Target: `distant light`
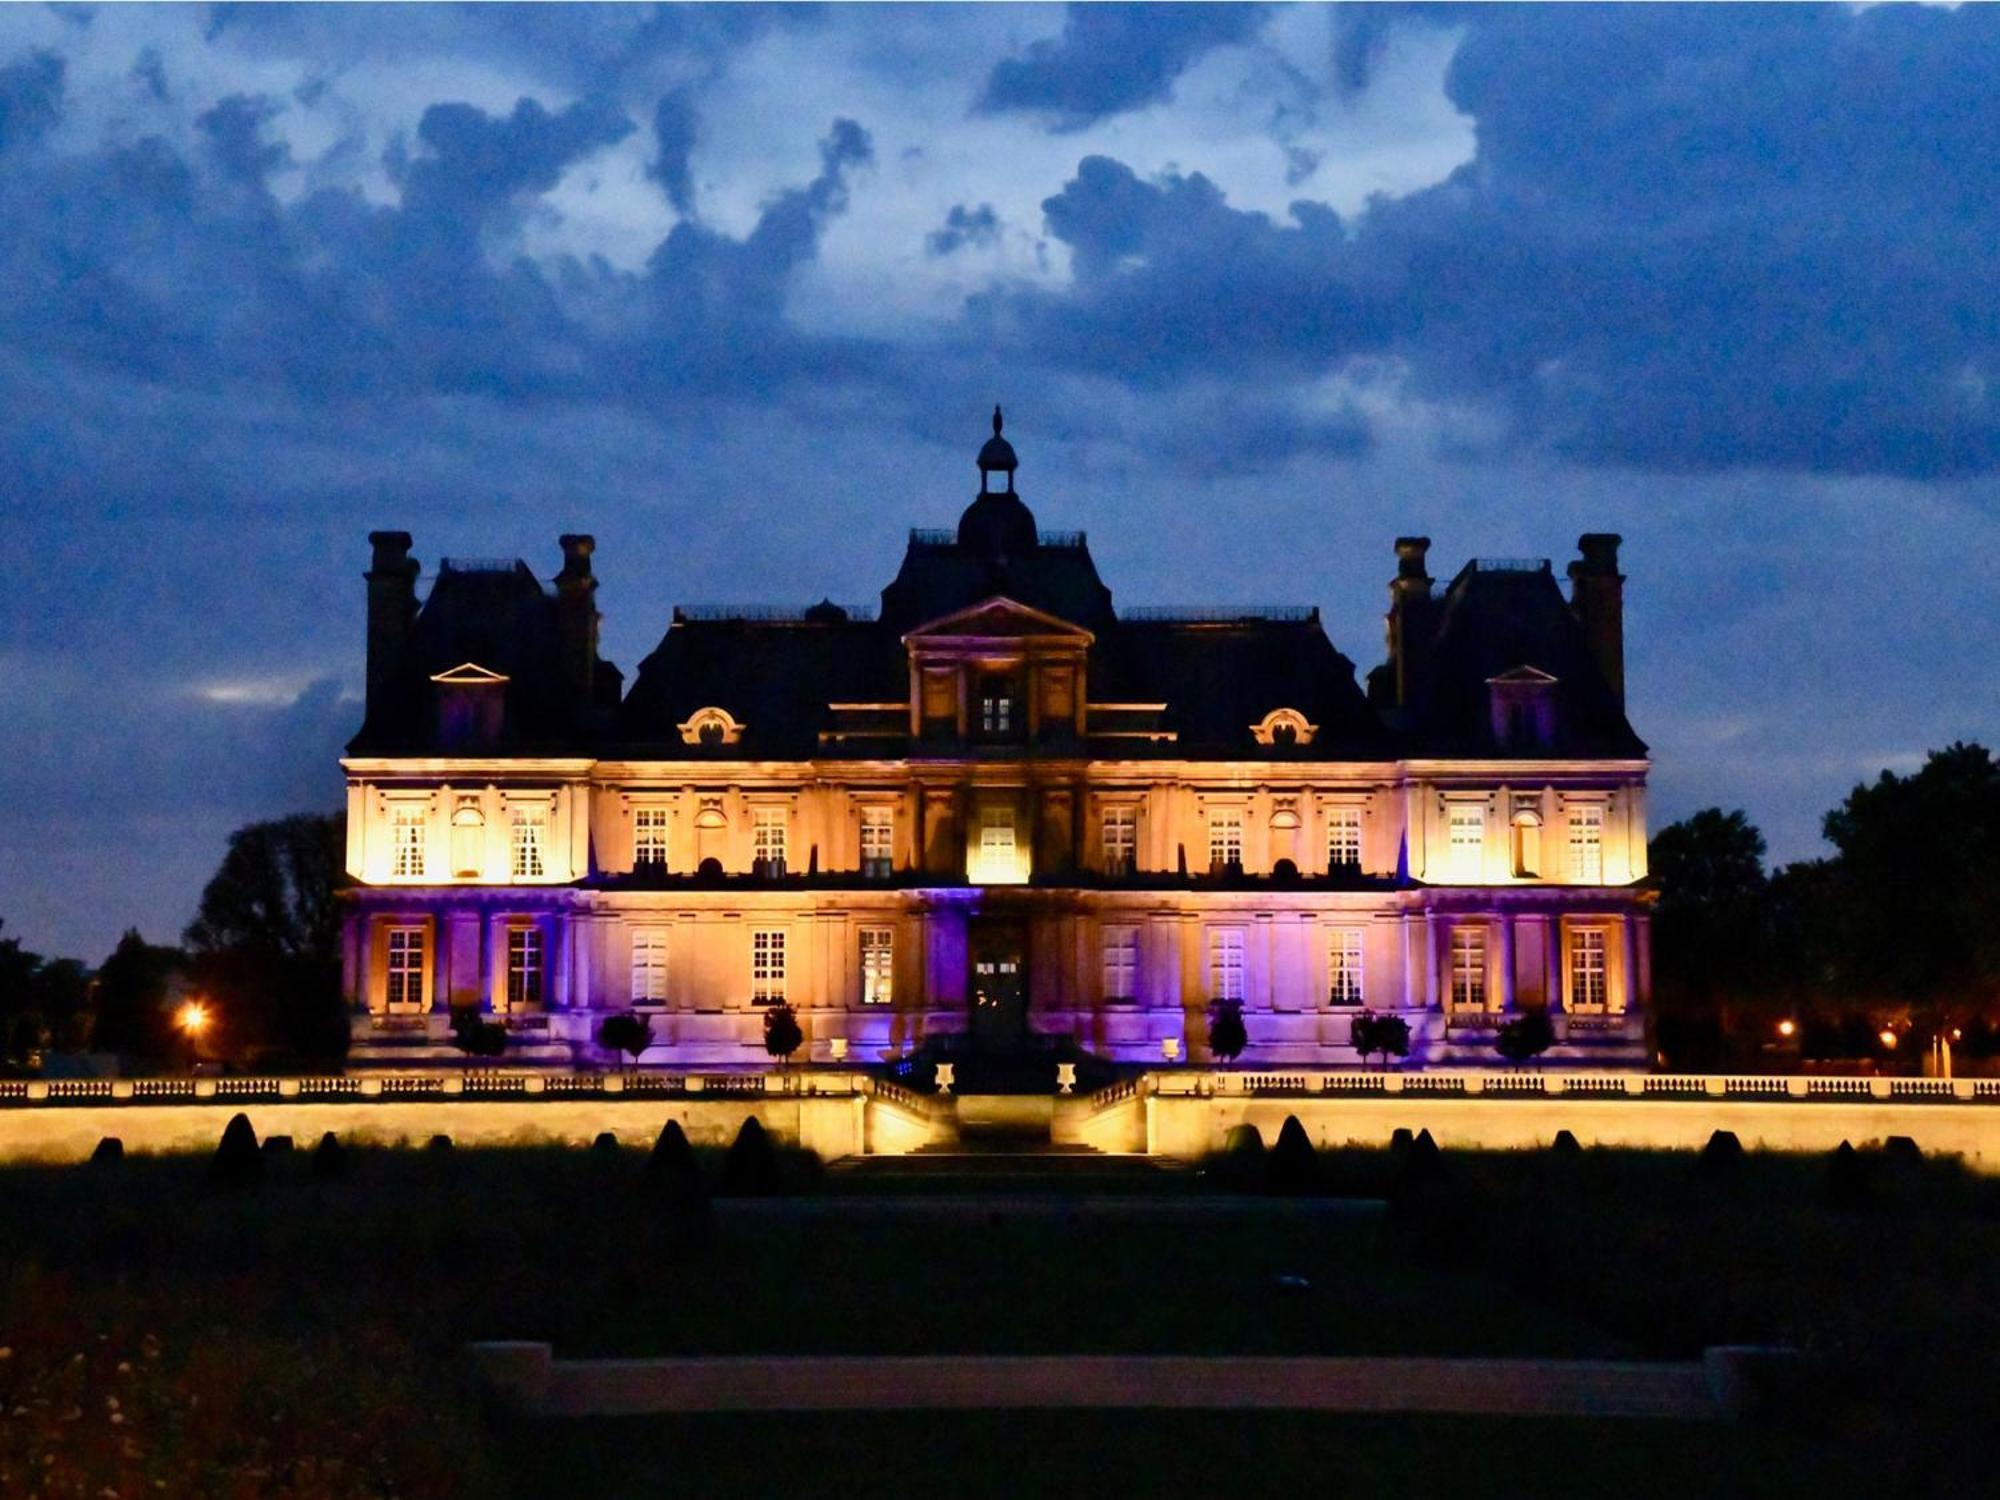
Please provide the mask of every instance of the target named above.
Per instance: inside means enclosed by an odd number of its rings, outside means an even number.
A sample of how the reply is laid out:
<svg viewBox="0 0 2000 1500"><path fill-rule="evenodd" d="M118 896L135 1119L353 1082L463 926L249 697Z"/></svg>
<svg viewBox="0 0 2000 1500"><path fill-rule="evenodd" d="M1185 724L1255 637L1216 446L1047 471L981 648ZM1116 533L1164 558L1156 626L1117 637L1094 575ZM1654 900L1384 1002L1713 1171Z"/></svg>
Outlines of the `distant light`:
<svg viewBox="0 0 2000 1500"><path fill-rule="evenodd" d="M1954 1027L1951 1031L1950 1036L1953 1041L1961 1040L1963 1034L1960 1028Z"/></svg>
<svg viewBox="0 0 2000 1500"><path fill-rule="evenodd" d="M1882 1045L1886 1049L1892 1050L1897 1046L1898 1040L1897 1034L1891 1029L1885 1028L1879 1034L1879 1039Z"/></svg>
<svg viewBox="0 0 2000 1500"><path fill-rule="evenodd" d="M1780 1037L1789 1038L1795 1035L1797 1028L1795 1022L1789 1018L1779 1021L1777 1028Z"/></svg>
<svg viewBox="0 0 2000 1500"><path fill-rule="evenodd" d="M199 1036L207 1030L211 1020L207 1006L199 1001L189 1001L180 1007L175 1018L177 1027L191 1038Z"/></svg>

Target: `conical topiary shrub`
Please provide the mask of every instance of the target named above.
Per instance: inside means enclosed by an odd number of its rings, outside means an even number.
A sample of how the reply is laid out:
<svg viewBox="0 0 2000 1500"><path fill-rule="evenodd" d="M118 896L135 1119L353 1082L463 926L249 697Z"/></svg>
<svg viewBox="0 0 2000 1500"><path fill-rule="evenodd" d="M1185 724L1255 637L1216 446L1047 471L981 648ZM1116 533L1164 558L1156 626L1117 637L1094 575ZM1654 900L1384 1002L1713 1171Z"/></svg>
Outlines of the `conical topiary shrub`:
<svg viewBox="0 0 2000 1500"><path fill-rule="evenodd" d="M725 1156L722 1175L722 1193L732 1196L771 1196L781 1191L780 1166L776 1150L768 1134L754 1115L746 1118Z"/></svg>
<svg viewBox="0 0 2000 1500"><path fill-rule="evenodd" d="M1269 1190L1276 1193L1296 1195L1311 1194L1319 1187L1319 1161L1318 1154L1297 1116L1286 1116L1276 1141L1267 1158L1267 1180Z"/></svg>
<svg viewBox="0 0 2000 1500"><path fill-rule="evenodd" d="M432 1136L427 1142L426 1150L433 1153L446 1153L454 1149L454 1144L452 1139L449 1135L440 1133Z"/></svg>
<svg viewBox="0 0 2000 1500"><path fill-rule="evenodd" d="M1828 1158L1826 1185L1829 1200L1839 1207L1854 1207L1864 1202L1869 1196L1871 1186L1866 1163L1850 1142L1844 1139Z"/></svg>
<svg viewBox="0 0 2000 1500"><path fill-rule="evenodd" d="M263 1171L263 1161L255 1132L246 1115L239 1112L228 1121L211 1162L210 1175L212 1181L225 1186L247 1186L260 1181Z"/></svg>
<svg viewBox="0 0 2000 1500"><path fill-rule="evenodd" d="M662 1129L645 1167L649 1195L659 1207L670 1242L682 1247L704 1244L713 1228L713 1211L697 1160L679 1122L670 1119Z"/></svg>
<svg viewBox="0 0 2000 1500"><path fill-rule="evenodd" d="M93 1151L88 1161L92 1167L100 1169L112 1169L121 1165L124 1159L124 1146L121 1138L108 1136L101 1139Z"/></svg>
<svg viewBox="0 0 2000 1500"><path fill-rule="evenodd" d="M647 1160L645 1172L648 1179L664 1187L682 1190L689 1184L698 1190L700 1186L700 1174L698 1164L685 1132L677 1120L668 1120L663 1127Z"/></svg>
<svg viewBox="0 0 2000 1500"><path fill-rule="evenodd" d="M1443 1156L1429 1130L1425 1128L1418 1132L1407 1151L1403 1154L1397 1175L1396 1186L1398 1190L1407 1190L1435 1183L1443 1178L1445 1171Z"/></svg>
<svg viewBox="0 0 2000 1500"><path fill-rule="evenodd" d="M310 1172L315 1179L330 1180L344 1176L347 1169L347 1154L334 1132L328 1131L323 1134L312 1153L310 1161Z"/></svg>
<svg viewBox="0 0 2000 1500"><path fill-rule="evenodd" d="M1559 1160L1574 1161L1582 1156L1583 1150L1578 1139L1571 1130L1565 1128L1558 1131L1552 1141L1549 1149L1551 1156Z"/></svg>
<svg viewBox="0 0 2000 1500"><path fill-rule="evenodd" d="M1225 1136L1223 1149L1213 1168L1218 1185L1227 1190L1237 1192L1261 1192L1265 1188L1268 1169L1266 1148L1260 1132L1256 1126L1244 1122L1230 1128Z"/></svg>
<svg viewBox="0 0 2000 1500"><path fill-rule="evenodd" d="M1731 1172L1740 1166L1744 1153L1740 1140L1734 1132L1718 1129L1713 1132L1699 1154L1698 1167L1709 1173Z"/></svg>
<svg viewBox="0 0 2000 1500"><path fill-rule="evenodd" d="M620 1151L615 1133L608 1131L599 1133L593 1140L591 1151L594 1156L609 1159L615 1159Z"/></svg>

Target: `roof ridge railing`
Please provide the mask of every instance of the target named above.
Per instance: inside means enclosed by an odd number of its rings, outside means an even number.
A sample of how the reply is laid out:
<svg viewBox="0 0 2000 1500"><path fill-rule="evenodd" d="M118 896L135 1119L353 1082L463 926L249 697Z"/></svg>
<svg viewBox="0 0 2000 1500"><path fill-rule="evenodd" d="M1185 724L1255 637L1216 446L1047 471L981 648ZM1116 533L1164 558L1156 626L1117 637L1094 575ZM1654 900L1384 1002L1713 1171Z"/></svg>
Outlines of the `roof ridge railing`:
<svg viewBox="0 0 2000 1500"><path fill-rule="evenodd" d="M1504 557L1477 557L1471 560L1472 569L1481 572L1503 572L1536 573L1553 571L1550 559L1527 557Z"/></svg>
<svg viewBox="0 0 2000 1500"><path fill-rule="evenodd" d="M1045 547L1071 549L1087 546L1087 532L1081 529L1065 530L1037 529L1038 544ZM955 546L958 542L958 533L955 529L911 527L907 536L911 545L932 546Z"/></svg>
<svg viewBox="0 0 2000 1500"><path fill-rule="evenodd" d="M1319 620L1318 605L1287 604L1283 605L1224 605L1202 606L1162 605L1129 607L1118 610L1119 619L1131 621L1179 623L1235 623L1245 621L1286 623L1309 623Z"/></svg>
<svg viewBox="0 0 2000 1500"><path fill-rule="evenodd" d="M528 571L525 562L518 558L445 556L440 558L439 570L466 573L511 573L517 570Z"/></svg>
<svg viewBox="0 0 2000 1500"><path fill-rule="evenodd" d="M828 615L824 603L801 606L791 605L707 603L675 605L673 613L674 620L692 622L817 623L824 618L829 623L840 623ZM846 621L871 622L877 617L874 605L836 604L832 608L840 610Z"/></svg>

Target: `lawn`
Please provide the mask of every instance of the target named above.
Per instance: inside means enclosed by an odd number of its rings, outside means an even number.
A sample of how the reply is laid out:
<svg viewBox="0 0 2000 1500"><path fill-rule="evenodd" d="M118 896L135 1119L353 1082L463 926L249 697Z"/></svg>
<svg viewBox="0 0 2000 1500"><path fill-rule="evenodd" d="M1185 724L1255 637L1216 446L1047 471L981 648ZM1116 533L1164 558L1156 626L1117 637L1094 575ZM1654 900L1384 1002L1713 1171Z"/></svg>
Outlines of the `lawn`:
<svg viewBox="0 0 2000 1500"><path fill-rule="evenodd" d="M1243 1197L1221 1213L1149 1213L1214 1184L1185 1174L1030 1211L1000 1202L873 1212L795 1161L796 1199L724 1204L704 1234L648 1187L637 1151L357 1151L343 1179L315 1181L302 1158L275 1158L261 1186L220 1191L194 1159L0 1172L0 1495L30 1476L78 1475L73 1492L245 1494L568 1493L562 1474L602 1472L595 1494L647 1493L661 1464L691 1490L728 1491L739 1464L828 1481L867 1460L913 1478L953 1470L971 1494L983 1463L1056 1491L1110 1473L1091 1454L1115 1454L1146 1489L1234 1471L1251 1490L1320 1451L1348 1489L1437 1484L1502 1494L1514 1459L1583 1445L1609 1468L1566 1459L1557 1477L1579 1494L1624 1472L1706 1494L1777 1471L1826 1495L1860 1474L1905 1493L1953 1489L1971 1439L2000 1418L1988 1353L2000 1338L2000 1186L1942 1164L1876 1169L1860 1194L1832 1195L1820 1161L1764 1157L1708 1173L1683 1154L1591 1153L1568 1164L1530 1153L1450 1156L1439 1182L1408 1187L1385 1152L1325 1157L1327 1191L1395 1197L1386 1216ZM487 1422L461 1383L460 1345L488 1337L548 1339L562 1355L781 1352L1207 1352L1477 1354L1686 1358L1713 1342L1792 1342L1814 1354L1820 1374L1808 1411L1782 1430L1247 1416L822 1417L519 1425Z"/></svg>

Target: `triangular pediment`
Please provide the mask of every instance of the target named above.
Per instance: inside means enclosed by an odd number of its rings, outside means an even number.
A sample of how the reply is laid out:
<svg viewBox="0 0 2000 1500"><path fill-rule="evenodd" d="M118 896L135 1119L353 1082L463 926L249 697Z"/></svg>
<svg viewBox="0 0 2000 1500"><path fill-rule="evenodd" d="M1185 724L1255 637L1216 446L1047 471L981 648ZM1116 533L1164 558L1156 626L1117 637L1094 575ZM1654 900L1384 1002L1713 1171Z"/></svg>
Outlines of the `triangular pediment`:
<svg viewBox="0 0 2000 1500"><path fill-rule="evenodd" d="M436 684L478 686L503 684L509 681L508 677L471 661L467 661L442 673L434 674L430 679Z"/></svg>
<svg viewBox="0 0 2000 1500"><path fill-rule="evenodd" d="M1064 619L1003 596L995 596L917 627L902 637L907 644L923 640L1006 639L1065 637L1087 647L1094 639L1093 633Z"/></svg>
<svg viewBox="0 0 2000 1500"><path fill-rule="evenodd" d="M1488 679L1489 684L1499 684L1541 686L1555 685L1557 678L1533 666L1521 665Z"/></svg>

